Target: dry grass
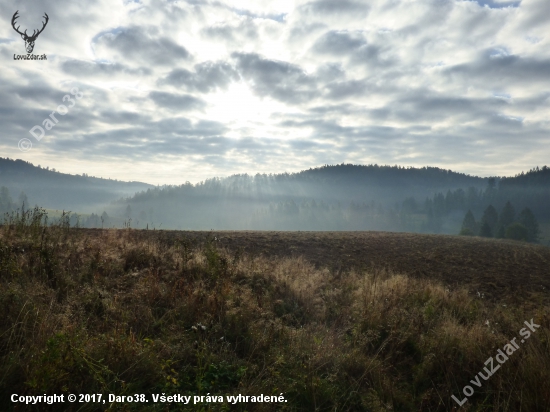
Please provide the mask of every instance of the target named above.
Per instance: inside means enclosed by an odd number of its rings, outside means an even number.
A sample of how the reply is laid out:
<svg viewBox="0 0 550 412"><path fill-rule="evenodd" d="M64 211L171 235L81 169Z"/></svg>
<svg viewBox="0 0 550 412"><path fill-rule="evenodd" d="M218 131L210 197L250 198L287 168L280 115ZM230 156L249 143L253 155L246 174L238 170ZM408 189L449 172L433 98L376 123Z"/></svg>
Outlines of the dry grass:
<svg viewBox="0 0 550 412"><path fill-rule="evenodd" d="M525 320L533 318L541 329L490 378L461 409L472 411L550 411L550 309L543 303L507 306L472 296L465 288L450 288L435 280L411 277L381 268L345 271L317 267L301 257L274 257L237 253L222 246L214 236L201 240L125 230L85 231L60 227L3 226L0 230L0 389L0 397L9 410L10 393L34 395L46 393L114 393L119 395L161 393L233 395L285 394L286 404L196 405L193 410L387 411L449 411L457 407L450 395L460 396L462 389L484 366L484 361L518 334ZM138 404L64 405L51 409L31 407L27 410L142 410ZM147 410L184 410L184 405L149 404Z"/></svg>
<svg viewBox="0 0 550 412"><path fill-rule="evenodd" d="M452 288L467 286L471 294L484 293L484 298L498 302L520 304L542 298L550 304L550 278L549 274L550 260L550 248L545 246L507 240L499 240L476 237L380 232L265 232L257 231L188 232L164 231L156 235L168 242L184 236L202 243L207 235L216 236L219 244L233 253L240 250L254 256L281 257L302 256L319 268L329 268L334 271L349 270L369 271L384 268L416 278L436 280Z"/></svg>

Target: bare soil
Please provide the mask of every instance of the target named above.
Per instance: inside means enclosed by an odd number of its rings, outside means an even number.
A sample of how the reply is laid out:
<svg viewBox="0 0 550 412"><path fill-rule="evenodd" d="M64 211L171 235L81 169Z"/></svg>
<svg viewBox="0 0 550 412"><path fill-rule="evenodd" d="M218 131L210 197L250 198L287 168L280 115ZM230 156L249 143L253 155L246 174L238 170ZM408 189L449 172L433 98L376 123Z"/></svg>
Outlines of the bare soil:
<svg viewBox="0 0 550 412"><path fill-rule="evenodd" d="M240 252L248 254L277 257L290 256L303 256L317 267L326 267L333 271L362 270L371 271L385 269L419 278L425 277L439 280L451 289L457 286L467 286L471 294L480 294L484 299L526 304L525 299L550 301L550 247L514 241L458 236L384 232L285 232L263 231L140 231L142 236L157 238L161 241L173 242L177 239L187 239L193 243L201 243L210 238L215 238L218 245L234 253Z"/></svg>

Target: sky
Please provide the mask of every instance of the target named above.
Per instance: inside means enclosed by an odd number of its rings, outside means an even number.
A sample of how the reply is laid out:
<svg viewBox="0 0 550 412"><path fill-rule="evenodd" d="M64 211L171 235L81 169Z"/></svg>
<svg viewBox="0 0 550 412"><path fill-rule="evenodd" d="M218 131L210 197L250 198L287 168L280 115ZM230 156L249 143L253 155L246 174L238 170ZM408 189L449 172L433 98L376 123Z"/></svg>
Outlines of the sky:
<svg viewBox="0 0 550 412"><path fill-rule="evenodd" d="M238 173L270 173L293 172L329 164L380 164L422 167L434 166L480 176L512 175L550 162L550 8L547 0L502 1L498 0L324 0L140 1L94 0L79 2L62 0L22 1L0 1L0 156L21 159L69 173L164 184L178 184ZM26 55L25 43L10 23L18 9L15 27L28 34L42 27L45 12L49 22L36 39L33 54L47 56L47 60L20 60L17 56Z"/></svg>

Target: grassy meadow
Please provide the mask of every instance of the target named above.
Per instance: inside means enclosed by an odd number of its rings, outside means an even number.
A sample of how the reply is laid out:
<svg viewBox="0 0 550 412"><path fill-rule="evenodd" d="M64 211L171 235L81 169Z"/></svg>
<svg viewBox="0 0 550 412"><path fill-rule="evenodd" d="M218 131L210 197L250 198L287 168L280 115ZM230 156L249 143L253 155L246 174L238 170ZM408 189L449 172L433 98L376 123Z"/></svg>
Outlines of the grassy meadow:
<svg viewBox="0 0 550 412"><path fill-rule="evenodd" d="M45 226L39 208L13 219L0 228L0 393L2 410L33 411L173 411L186 410L209 411L454 411L550 411L550 309L542 288L540 294L512 304L474 294L467 283L452 288L440 280L374 265L366 269L342 269L314 264L302 256L278 256L225 247L215 234L206 234L200 239L183 234L165 237L161 231L122 229L89 230L72 228L63 218L54 226ZM8 402L12 393L23 395L97 393L122 395L145 394L219 395L284 395L286 403L206 403L188 406L175 403L85 403L24 406ZM516 336L530 318L541 327L487 381L460 407L451 397L464 398L462 390L485 366L485 361Z"/></svg>

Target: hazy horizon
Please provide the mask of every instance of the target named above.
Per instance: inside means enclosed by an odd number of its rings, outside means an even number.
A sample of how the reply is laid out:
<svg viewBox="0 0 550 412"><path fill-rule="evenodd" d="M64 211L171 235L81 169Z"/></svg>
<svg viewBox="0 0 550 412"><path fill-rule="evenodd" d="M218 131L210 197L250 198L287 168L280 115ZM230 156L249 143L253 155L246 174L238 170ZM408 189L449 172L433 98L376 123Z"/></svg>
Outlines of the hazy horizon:
<svg viewBox="0 0 550 412"><path fill-rule="evenodd" d="M122 179L110 176L102 176L94 175L85 171L68 172L54 165L31 163L35 166L39 166L51 170L55 169L57 173L68 174L80 177L83 173L90 177L105 179L117 180L123 182L130 182L143 183L155 186L177 186L182 185L188 182L194 185L203 182L207 180L216 178L223 179L238 175L245 174L251 176L258 174L277 175L288 173L289 174L299 173L311 169L318 169L327 166L341 166L343 163L338 164L318 165L291 171L290 170L263 172L256 171L251 173L246 171L222 175L216 175L210 176L194 181L186 179L183 176L178 182L177 180L173 183L152 182L145 180L127 179ZM499 178L506 177L513 177L523 172L527 172L537 167L541 167L546 165L535 165L524 170L504 175L498 175L490 173L483 175L472 174L461 170L448 169L444 167L430 165L416 166L397 164L379 164L378 166L390 167L397 166L404 168L414 168L421 169L425 167L430 168L438 168L442 170L450 170L456 173L464 174L468 176L484 178L493 177ZM21 158L16 158L12 159L8 157L6 159L15 160L31 161ZM353 164L353 166L370 166L365 164Z"/></svg>

